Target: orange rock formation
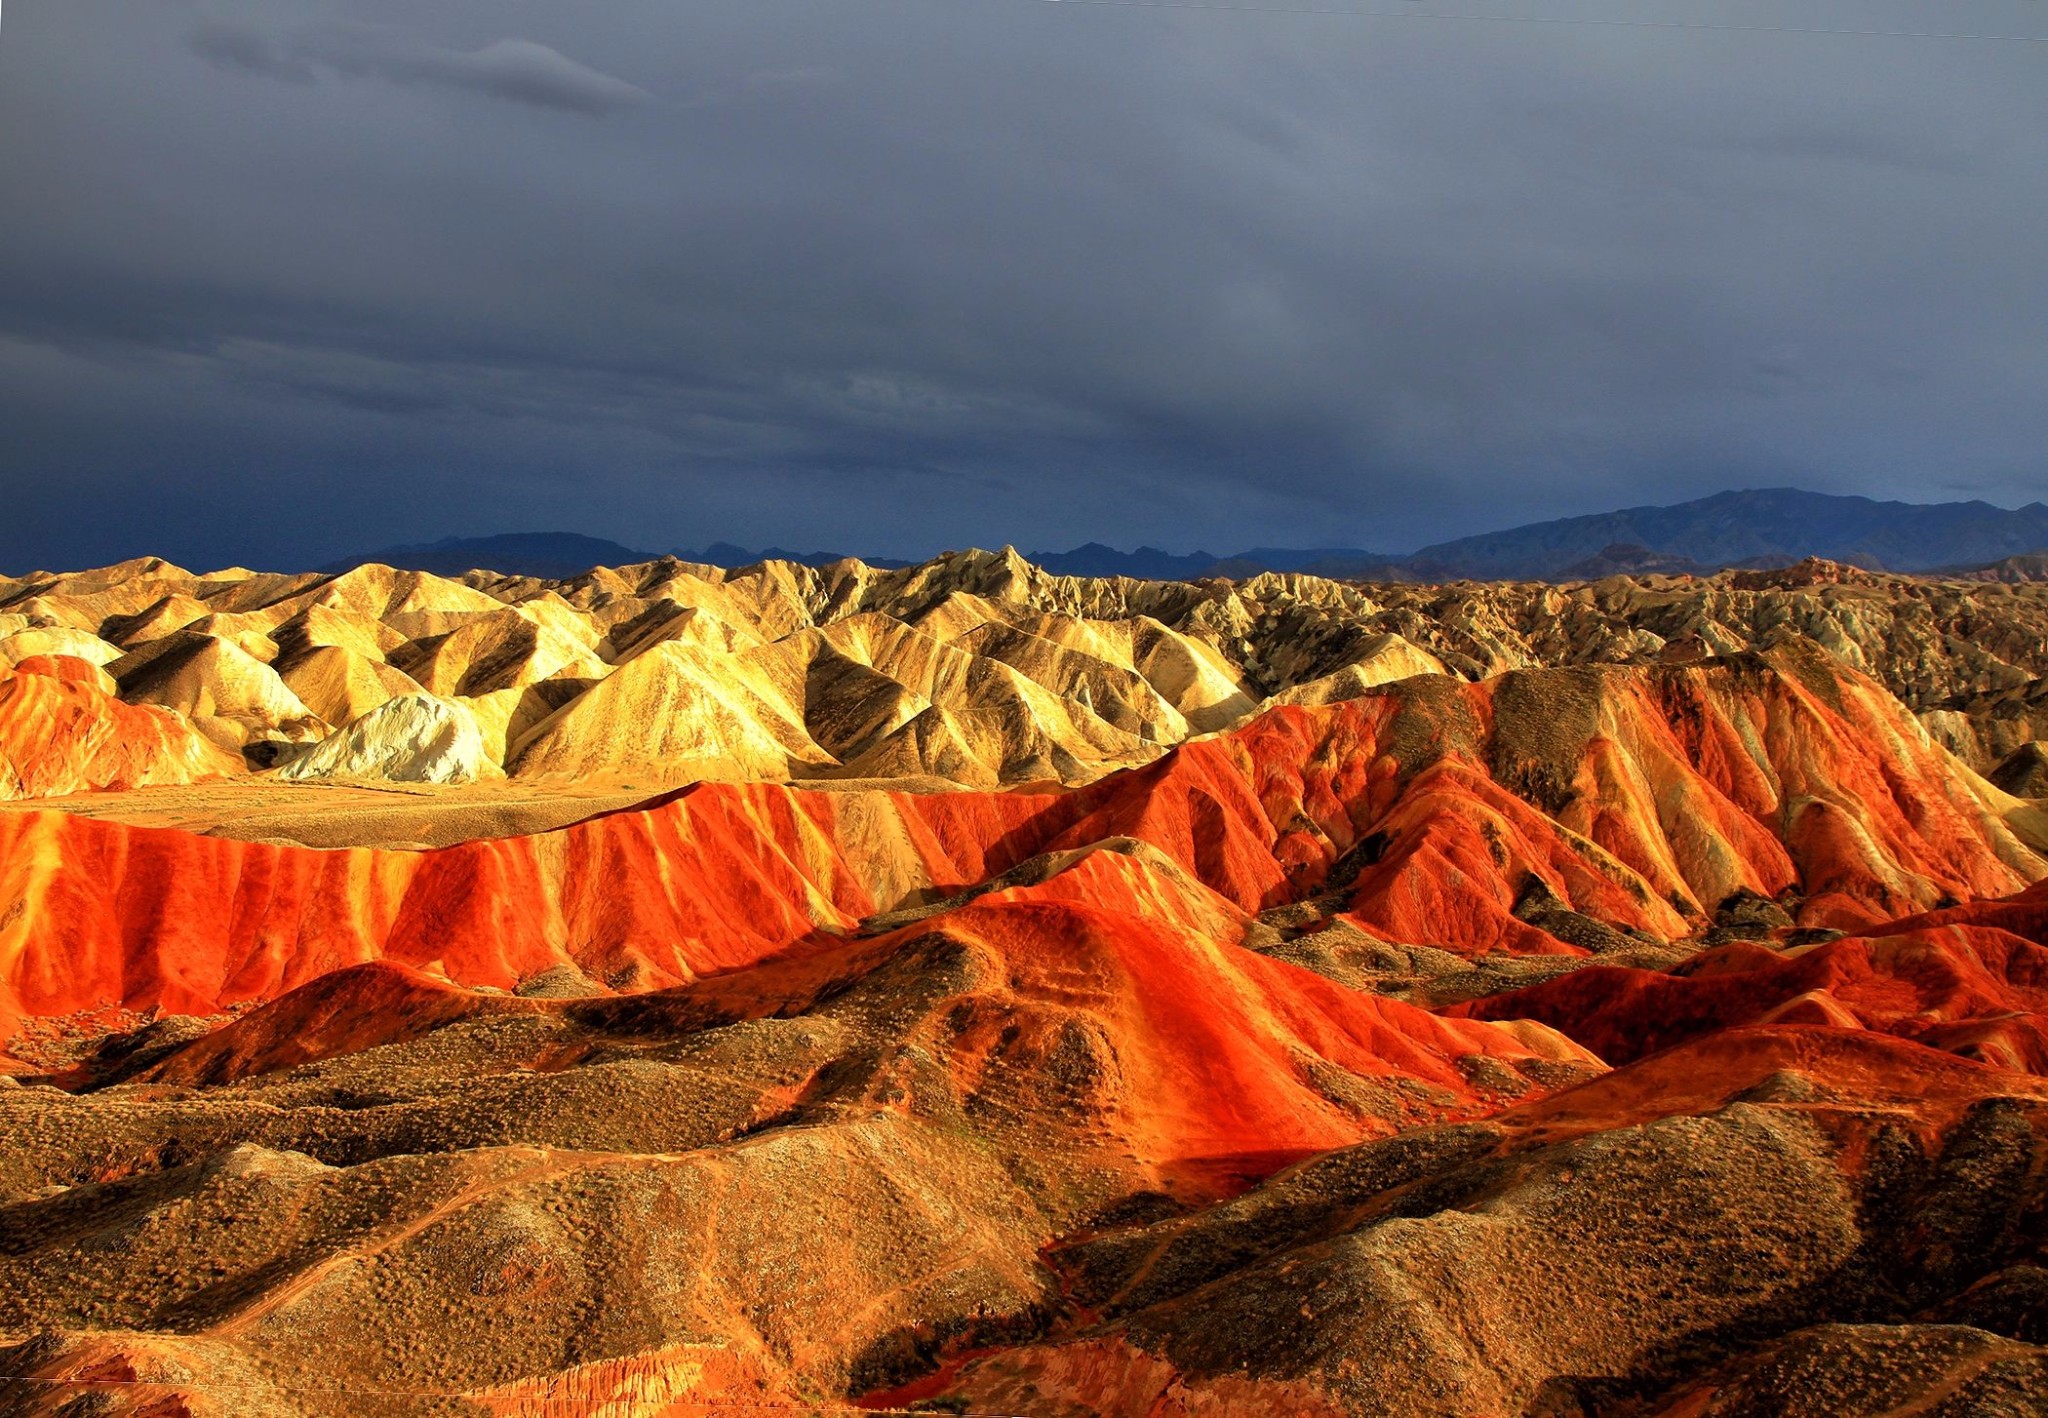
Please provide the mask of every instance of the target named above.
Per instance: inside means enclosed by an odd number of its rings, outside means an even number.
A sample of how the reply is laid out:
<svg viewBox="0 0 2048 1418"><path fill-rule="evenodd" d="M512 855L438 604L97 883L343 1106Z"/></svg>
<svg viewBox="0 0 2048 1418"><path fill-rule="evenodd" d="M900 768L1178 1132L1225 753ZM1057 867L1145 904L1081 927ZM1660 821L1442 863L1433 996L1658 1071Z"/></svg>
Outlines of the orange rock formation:
<svg viewBox="0 0 2048 1418"><path fill-rule="evenodd" d="M1549 588L1356 588L1291 576L1198 587L1053 579L1013 557L970 554L903 571L649 564L557 583L360 570L341 577L193 575L156 561L0 585L0 1085L0 1376L0 1412L628 1415L907 1407L1055 1415L1659 1415L2036 1411L2048 1392L2048 811L1979 777L1993 721L1896 695L2011 690L2037 607L2018 591L1828 572ZM1943 605L2006 619L1880 679L1877 647L1914 644Z"/></svg>

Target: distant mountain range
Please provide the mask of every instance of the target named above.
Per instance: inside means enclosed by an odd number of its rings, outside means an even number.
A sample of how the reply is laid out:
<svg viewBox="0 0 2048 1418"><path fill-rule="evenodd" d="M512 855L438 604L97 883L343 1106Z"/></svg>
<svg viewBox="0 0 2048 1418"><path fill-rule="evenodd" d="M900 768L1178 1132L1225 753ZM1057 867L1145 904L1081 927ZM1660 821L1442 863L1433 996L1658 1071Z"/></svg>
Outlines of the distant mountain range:
<svg viewBox="0 0 2048 1418"><path fill-rule="evenodd" d="M1490 579L1547 578L1617 545L1639 547L1663 556L1685 558L1708 568L1747 564L1786 564L1812 555L1896 571L1922 571L1984 563L2048 547L2048 507L2037 502L2011 511L1980 501L1923 505L1819 494L1789 488L1728 492L1668 507L1644 507L1546 522L1424 547L1408 560L1415 565L1455 567L1459 575Z"/></svg>
<svg viewBox="0 0 2048 1418"><path fill-rule="evenodd" d="M1201 551L1181 555L1146 546L1127 552L1093 542L1066 552L1028 552L1030 560L1057 574L1167 580L1249 576L1273 570L1367 580L1440 581L1461 579L1578 580L1617 574L1703 573L1728 567L1776 567L1815 556L1876 569L1909 572L1966 570L2048 548L2048 507L2038 502L2010 510L1979 501L1917 505L1786 489L1732 491L1672 506L1647 506L1544 522L1434 544L1408 554L1341 548L1299 549L1258 547L1223 556ZM559 579L578 575L594 566L632 564L663 555L573 533L524 533L388 548L321 568L339 571L371 561L452 576L476 568ZM669 553L693 561L738 567L773 558L823 566L843 554L717 544ZM902 561L868 557L873 566L902 566Z"/></svg>

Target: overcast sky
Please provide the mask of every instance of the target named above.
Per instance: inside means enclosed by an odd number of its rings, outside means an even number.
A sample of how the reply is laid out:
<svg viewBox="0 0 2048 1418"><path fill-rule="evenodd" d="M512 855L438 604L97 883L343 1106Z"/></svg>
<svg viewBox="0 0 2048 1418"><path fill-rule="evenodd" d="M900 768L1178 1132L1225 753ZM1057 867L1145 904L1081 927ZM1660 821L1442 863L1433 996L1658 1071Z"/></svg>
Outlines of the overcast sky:
<svg viewBox="0 0 2048 1418"><path fill-rule="evenodd" d="M1765 485L2016 505L2048 492L2048 45L1189 12L981 0L13 0L0 45L0 570L88 564L151 551L197 565L297 566L391 543L518 530L577 530L656 550L726 540L912 556L955 545L1358 546L1385 551L1540 518ZM1861 27L2048 33L2048 6L2021 0L1456 0L1444 9Z"/></svg>

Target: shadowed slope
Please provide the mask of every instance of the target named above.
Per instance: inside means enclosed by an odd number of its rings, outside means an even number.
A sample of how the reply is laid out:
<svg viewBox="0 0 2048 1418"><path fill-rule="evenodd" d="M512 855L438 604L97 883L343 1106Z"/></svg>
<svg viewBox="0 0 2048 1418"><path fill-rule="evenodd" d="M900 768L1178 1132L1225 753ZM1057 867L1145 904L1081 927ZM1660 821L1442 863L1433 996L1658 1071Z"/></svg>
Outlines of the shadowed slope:
<svg viewBox="0 0 2048 1418"><path fill-rule="evenodd" d="M1823 1031L1747 1031L1704 1041L1475 1125L1423 1130L1328 1153L1272 1179L1254 1193L1191 1216L1084 1237L1050 1254L1069 1291L1103 1320L1064 1339L988 1357L931 1387L974 1409L1061 1417L1276 1412L1430 1418L1445 1413L1663 1413L1657 1394L1698 1386L1703 1369L1724 1359L1737 1390L1758 1342L1824 1322L1935 1321L2036 1265L2040 1238L2027 1223L2045 1199L2036 1160L2048 1152L2048 1087L1885 1039ZM2019 1413L2048 1377L2048 1352L2007 1340L2000 1351L2025 1365L2002 1392L2023 1405L1938 1411ZM1882 1375L1866 1375L1811 1412L1893 1412L1856 1406L1885 1388ZM1999 1310L1985 1298L1974 1315L2005 1328L2025 1309Z"/></svg>

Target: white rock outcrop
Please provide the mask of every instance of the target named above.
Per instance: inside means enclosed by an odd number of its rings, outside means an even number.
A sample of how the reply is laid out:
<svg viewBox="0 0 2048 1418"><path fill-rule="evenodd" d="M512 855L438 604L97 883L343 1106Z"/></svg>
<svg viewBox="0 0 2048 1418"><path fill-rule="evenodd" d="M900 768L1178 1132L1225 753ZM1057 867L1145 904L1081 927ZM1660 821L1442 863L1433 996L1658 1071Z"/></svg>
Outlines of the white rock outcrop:
<svg viewBox="0 0 2048 1418"><path fill-rule="evenodd" d="M463 783L503 774L490 758L475 719L464 707L434 695L418 693L396 696L333 733L302 756L276 771L278 777L298 781L333 778L376 779L401 782Z"/></svg>

